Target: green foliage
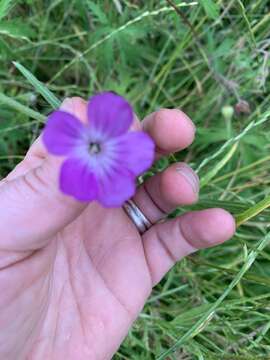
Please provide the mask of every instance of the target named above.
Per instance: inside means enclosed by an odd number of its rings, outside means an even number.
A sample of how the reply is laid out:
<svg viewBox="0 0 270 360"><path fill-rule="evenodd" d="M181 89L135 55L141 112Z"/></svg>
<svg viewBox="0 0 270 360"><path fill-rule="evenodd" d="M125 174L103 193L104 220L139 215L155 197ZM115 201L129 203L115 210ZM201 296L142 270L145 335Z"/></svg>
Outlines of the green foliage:
<svg viewBox="0 0 270 360"><path fill-rule="evenodd" d="M46 101L50 104L52 108L56 109L60 107L61 103L51 91L44 85L28 70L22 65L21 64L17 62L13 62L13 63L16 67L25 77L29 82L35 89L35 90L43 96Z"/></svg>
<svg viewBox="0 0 270 360"><path fill-rule="evenodd" d="M107 17L104 11L103 11L101 6L96 3L92 1L88 0L87 3L88 8L89 8L96 19L98 23L99 23L102 25L108 25L109 22Z"/></svg>
<svg viewBox="0 0 270 360"><path fill-rule="evenodd" d="M214 19L218 19L219 13L219 5L213 0L201 0L202 5L205 11L205 12L209 18Z"/></svg>
<svg viewBox="0 0 270 360"><path fill-rule="evenodd" d="M196 210L208 207L222 207L232 212L242 224L233 240L217 247L202 251L181 261L154 290L140 317L114 359L118 360L141 359L146 360L163 358L168 350L167 359L203 360L270 359L269 274L270 251L268 246L270 179L270 147L269 20L269 6L266 0L244 1L206 0L184 3L173 1L191 24L192 30L166 1L88 0L13 1L0 0L0 173L2 178L21 160L32 142L39 134L46 115L67 96L80 96L87 98L96 91L113 90L127 97L132 103L140 118L162 107L181 108L192 118L197 127L196 141L189 149L160 160L152 171L161 171L174 161L188 161L201 177L203 184L198 204L186 209L178 208L171 216L179 215L189 209ZM235 110L229 117L223 116L226 106ZM243 99L249 106L243 107Z"/></svg>
<svg viewBox="0 0 270 360"><path fill-rule="evenodd" d="M10 11L15 4L15 1L13 0L0 0L0 20L1 20L6 16L7 16Z"/></svg>
<svg viewBox="0 0 270 360"><path fill-rule="evenodd" d="M30 40L34 33L30 26L24 23L20 20L14 20L12 21L1 21L0 24L0 34L12 37L18 39Z"/></svg>

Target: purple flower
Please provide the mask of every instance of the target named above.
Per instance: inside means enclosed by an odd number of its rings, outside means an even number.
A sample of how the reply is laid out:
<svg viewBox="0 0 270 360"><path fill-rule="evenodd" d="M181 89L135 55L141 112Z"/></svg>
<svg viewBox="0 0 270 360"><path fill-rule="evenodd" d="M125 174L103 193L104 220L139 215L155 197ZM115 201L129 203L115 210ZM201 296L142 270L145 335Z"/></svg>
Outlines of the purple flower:
<svg viewBox="0 0 270 360"><path fill-rule="evenodd" d="M150 167L154 158L154 143L146 133L139 131L128 131L133 121L133 111L128 102L122 97L110 92L105 92L92 97L88 103L88 124L86 125L81 122L74 116L64 111L59 110L54 112L48 117L48 121L43 134L43 141L48 151L55 155L66 157L60 172L60 189L65 193L81 201L97 201L106 207L118 207L135 194L136 177Z"/></svg>

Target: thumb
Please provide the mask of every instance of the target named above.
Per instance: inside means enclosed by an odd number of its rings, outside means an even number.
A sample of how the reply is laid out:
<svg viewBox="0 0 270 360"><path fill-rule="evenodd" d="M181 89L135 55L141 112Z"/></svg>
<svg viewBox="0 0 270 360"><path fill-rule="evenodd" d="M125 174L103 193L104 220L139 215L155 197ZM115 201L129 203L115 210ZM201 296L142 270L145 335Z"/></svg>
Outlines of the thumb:
<svg viewBox="0 0 270 360"><path fill-rule="evenodd" d="M59 189L59 173L63 159L54 157L46 154L41 164L37 167L24 171L18 176L11 177L11 181L4 182L0 189L0 232L1 236L0 243L1 250L16 251L26 251L39 249L45 246L51 240L53 236L76 218L84 209L87 205L78 202L74 199L63 194ZM74 114L83 121L86 110L86 104L81 100L77 98L65 100L61 108L69 112Z"/></svg>

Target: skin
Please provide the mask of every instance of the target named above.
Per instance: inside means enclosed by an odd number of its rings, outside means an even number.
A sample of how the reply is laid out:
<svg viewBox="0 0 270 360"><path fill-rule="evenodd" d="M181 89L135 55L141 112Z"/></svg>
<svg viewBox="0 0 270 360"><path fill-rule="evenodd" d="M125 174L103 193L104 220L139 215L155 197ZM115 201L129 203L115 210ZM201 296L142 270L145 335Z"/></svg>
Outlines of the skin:
<svg viewBox="0 0 270 360"><path fill-rule="evenodd" d="M141 236L133 224L122 209L104 209L95 203L82 204L59 192L58 187L59 170L63 159L50 156L43 147L41 140L37 139L22 162L0 184L0 232L1 236L0 243L0 359L61 359L72 360L89 359L98 360L111 359L141 310L153 287L177 261L198 249L216 245L230 238L236 229L233 217L223 209L212 209L186 214L175 219L157 223ZM156 223L176 206L190 204L198 200L199 183L198 178L188 166L180 163L173 165L138 188L134 200L151 222ZM156 144L156 157L180 150L190 145L194 138L195 128L190 119L181 111L163 109L150 115L141 124L136 118L132 127L137 129L141 127L151 135ZM77 116L82 122L86 121L86 102L79 98L69 98L64 101L61 108Z"/></svg>

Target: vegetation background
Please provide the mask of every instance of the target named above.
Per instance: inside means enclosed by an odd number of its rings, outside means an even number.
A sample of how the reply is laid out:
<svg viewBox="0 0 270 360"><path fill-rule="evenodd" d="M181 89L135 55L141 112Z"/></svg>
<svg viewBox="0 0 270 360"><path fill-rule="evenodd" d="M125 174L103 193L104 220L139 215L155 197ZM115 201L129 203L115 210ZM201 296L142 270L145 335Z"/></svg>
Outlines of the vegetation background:
<svg viewBox="0 0 270 360"><path fill-rule="evenodd" d="M77 95L86 98L94 92L106 89L113 90L127 97L134 106L140 117L161 107L175 107L183 109L194 121L198 129L196 140L190 149L159 162L152 171L160 171L171 162L178 160L188 161L201 177L202 187L198 208L220 206L237 215L239 225L235 238L221 246L202 251L181 261L154 290L152 295L116 356L115 360L126 359L241 360L270 359L270 255L269 238L270 211L266 209L270 203L270 128L269 124L270 106L269 82L270 48L270 4L265 0L204 0L191 2L142 0L46 0L0 0L0 178L5 176L21 159L42 128L45 116L66 97ZM172 216L184 210L179 208Z"/></svg>

